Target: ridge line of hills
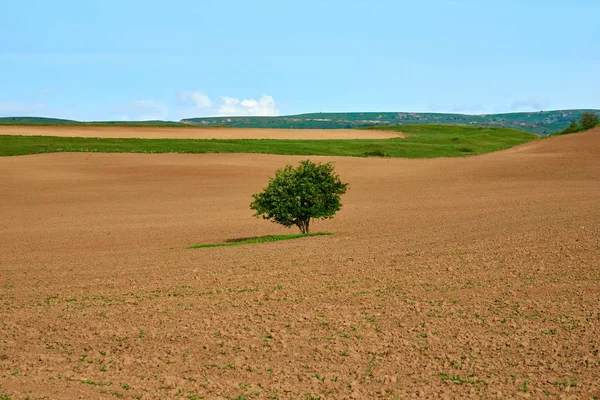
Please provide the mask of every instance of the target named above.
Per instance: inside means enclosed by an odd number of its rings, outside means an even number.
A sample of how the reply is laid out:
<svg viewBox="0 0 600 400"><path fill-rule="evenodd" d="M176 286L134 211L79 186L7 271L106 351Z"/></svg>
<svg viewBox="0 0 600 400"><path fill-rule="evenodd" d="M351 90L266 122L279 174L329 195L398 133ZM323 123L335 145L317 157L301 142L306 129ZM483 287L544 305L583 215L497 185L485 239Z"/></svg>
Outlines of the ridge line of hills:
<svg viewBox="0 0 600 400"><path fill-rule="evenodd" d="M246 116L187 118L177 122L156 120L152 121L93 121L87 122L63 119L36 117L0 117L0 125L59 125L82 126L135 126L180 127L191 126L212 127L263 128L317 129L347 129L367 127L429 124L483 126L517 129L541 135L546 135L560 131L567 127L571 121L578 120L582 113L589 112L600 114L600 110L581 109L566 110L473 115L467 114L435 113L385 112L313 113L283 116Z"/></svg>

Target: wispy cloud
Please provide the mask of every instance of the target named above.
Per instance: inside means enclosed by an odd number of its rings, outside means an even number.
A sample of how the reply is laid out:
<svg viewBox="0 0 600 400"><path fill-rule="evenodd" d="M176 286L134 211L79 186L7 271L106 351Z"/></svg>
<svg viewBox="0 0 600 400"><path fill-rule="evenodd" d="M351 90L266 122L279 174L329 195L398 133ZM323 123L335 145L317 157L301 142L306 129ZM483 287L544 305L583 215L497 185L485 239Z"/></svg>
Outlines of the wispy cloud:
<svg viewBox="0 0 600 400"><path fill-rule="evenodd" d="M198 92L184 92L180 94L180 99L183 103L187 105L191 105L197 108L210 108L213 104L213 103L208 96L202 93Z"/></svg>
<svg viewBox="0 0 600 400"><path fill-rule="evenodd" d="M515 111L524 110L542 110L548 106L548 102L538 97L532 97L516 101L511 104L511 110Z"/></svg>
<svg viewBox="0 0 600 400"><path fill-rule="evenodd" d="M149 120L167 120L169 113L169 108L167 104L157 101L149 99L142 100L137 100L127 104L118 106L113 108L112 112L117 115L117 118L121 120L136 120L140 121Z"/></svg>
<svg viewBox="0 0 600 400"><path fill-rule="evenodd" d="M42 112L42 113L46 111L47 107L45 104L37 103L24 103L12 101L0 101L0 116L28 116Z"/></svg>
<svg viewBox="0 0 600 400"><path fill-rule="evenodd" d="M110 106L102 106L91 109L83 109L79 107L69 107L58 105L51 105L44 103L30 103L11 101L0 101L0 116L37 116L86 120L119 120L126 121L163 120L215 116L276 116L281 113L273 97L265 94L257 99L252 98L242 99L226 96L217 97L214 101L207 95L200 92L188 91L180 94L178 103L170 105L166 102L149 99L141 99L127 103ZM41 90L40 95L51 93L53 89Z"/></svg>
<svg viewBox="0 0 600 400"><path fill-rule="evenodd" d="M214 101L207 95L203 93L194 91L186 91L179 94L179 106L175 109L173 114L178 115L181 119L186 118L216 116L276 116L280 114L277 104L272 96L264 94L258 99L240 99L235 97L225 96L217 97Z"/></svg>
<svg viewBox="0 0 600 400"><path fill-rule="evenodd" d="M216 111L219 115L226 116L274 116L279 115L279 110L272 96L263 94L260 99L247 99L239 100L241 99L226 96L220 97L218 106Z"/></svg>

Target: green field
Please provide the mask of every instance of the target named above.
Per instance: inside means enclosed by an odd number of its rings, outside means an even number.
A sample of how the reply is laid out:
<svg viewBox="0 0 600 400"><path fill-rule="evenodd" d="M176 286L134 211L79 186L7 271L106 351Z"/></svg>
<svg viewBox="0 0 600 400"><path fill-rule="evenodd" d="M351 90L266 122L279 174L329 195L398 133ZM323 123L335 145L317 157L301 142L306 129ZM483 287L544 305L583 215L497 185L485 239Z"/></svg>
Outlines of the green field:
<svg viewBox="0 0 600 400"><path fill-rule="evenodd" d="M84 138L0 135L0 156L10 156L58 152L110 152L143 153L254 153L290 155L315 155L369 157L371 156L415 158L452 157L480 154L505 149L523 143L538 139L536 135L521 131L499 128L429 125L371 128L405 132L410 138L343 140L215 140L179 139L130 139Z"/></svg>
<svg viewBox="0 0 600 400"><path fill-rule="evenodd" d="M319 232L317 233L296 234L278 235L274 235L241 239L237 240L231 240L227 242L223 243L199 244L188 246L189 249L207 248L216 247L226 247L243 245L250 244L270 243L271 242L282 241L296 239L308 237L321 236L327 236L332 235L332 233L324 232Z"/></svg>

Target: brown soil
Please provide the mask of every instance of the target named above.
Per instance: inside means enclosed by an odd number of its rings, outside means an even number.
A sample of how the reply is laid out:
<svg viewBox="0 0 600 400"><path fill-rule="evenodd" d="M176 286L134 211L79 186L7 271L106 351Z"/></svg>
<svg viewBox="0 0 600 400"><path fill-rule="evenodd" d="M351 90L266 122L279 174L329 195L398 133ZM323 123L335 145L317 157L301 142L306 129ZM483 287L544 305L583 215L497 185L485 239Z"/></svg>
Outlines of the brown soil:
<svg viewBox="0 0 600 400"><path fill-rule="evenodd" d="M404 133L376 130L360 130L342 129L336 130L314 129L267 129L182 127L176 128L148 127L126 127L118 126L114 127L56 126L0 126L0 135L47 136L76 137L125 138L138 138L153 139L163 138L176 139L286 139L290 140L349 139L384 139L398 137L405 137Z"/></svg>
<svg viewBox="0 0 600 400"><path fill-rule="evenodd" d="M542 397L589 398L600 393L600 129L536 142L506 151L468 158L415 160L393 159L312 158L335 161L341 177L352 184L341 211L334 220L316 223L313 230L333 231L335 235L240 247L186 249L186 245L288 232L274 224L251 217L250 195L264 187L275 169L302 158L265 155L225 155L53 154L0 158L0 396L62 399L93 398L255 398L350 398L477 398Z"/></svg>

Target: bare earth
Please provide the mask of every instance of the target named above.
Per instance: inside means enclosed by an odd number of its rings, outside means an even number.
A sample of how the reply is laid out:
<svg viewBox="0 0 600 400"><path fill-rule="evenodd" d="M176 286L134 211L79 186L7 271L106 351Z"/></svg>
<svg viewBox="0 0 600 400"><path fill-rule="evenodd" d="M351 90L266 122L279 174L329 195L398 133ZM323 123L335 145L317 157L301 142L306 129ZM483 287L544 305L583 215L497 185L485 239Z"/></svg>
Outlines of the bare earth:
<svg viewBox="0 0 600 400"><path fill-rule="evenodd" d="M134 138L157 139L161 138L176 139L279 139L298 140L339 139L383 139L406 136L399 132L389 132L377 130L361 130L341 129L337 130L303 129L262 129L228 128L183 127L175 128L151 127L127 127L117 126L113 127L59 126L0 126L0 135L46 136L110 138Z"/></svg>
<svg viewBox="0 0 600 400"><path fill-rule="evenodd" d="M251 194L263 188L274 170L301 157L227 154L219 155L53 154L0 158L0 396L61 399L116 398L166 399L321 398L464 398L557 397L579 399L600 396L600 129L591 132L538 141L502 152L467 158L414 160L396 159L312 158L335 161L341 177L352 184L341 211L334 220L316 223L313 231L328 230L336 235L230 248L186 249L186 245L287 232L277 225L251 217Z"/></svg>

